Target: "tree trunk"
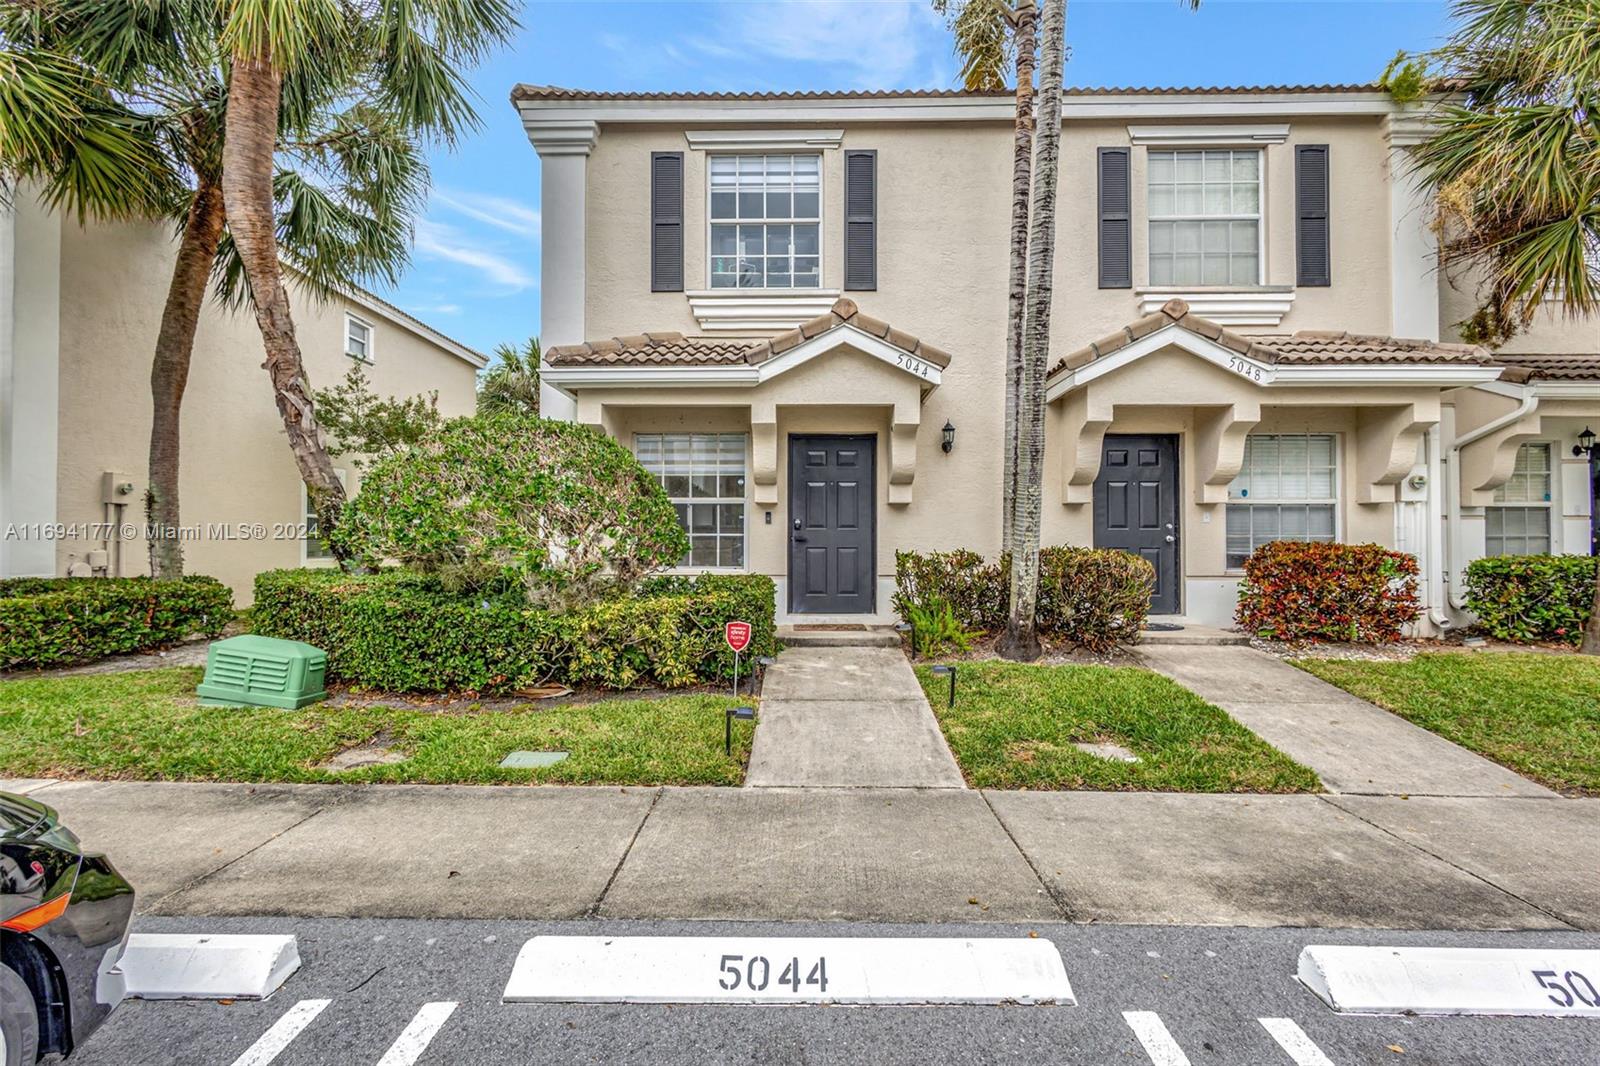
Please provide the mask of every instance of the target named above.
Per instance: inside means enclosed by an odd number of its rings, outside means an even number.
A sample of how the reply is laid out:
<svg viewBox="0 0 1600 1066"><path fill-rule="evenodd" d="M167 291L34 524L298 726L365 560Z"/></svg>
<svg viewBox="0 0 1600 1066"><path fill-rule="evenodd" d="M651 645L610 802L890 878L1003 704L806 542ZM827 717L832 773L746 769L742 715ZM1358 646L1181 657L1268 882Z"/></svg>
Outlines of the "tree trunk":
<svg viewBox="0 0 1600 1066"><path fill-rule="evenodd" d="M1590 613L1580 647L1580 653L1590 655L1600 655L1600 561L1597 561L1596 584Z"/></svg>
<svg viewBox="0 0 1600 1066"><path fill-rule="evenodd" d="M1002 657L1026 661L1038 658L1041 650L1036 627L1044 447L1045 379L1048 368L1050 319L1054 265L1055 212L1060 134L1060 102L1064 60L1065 0L1044 0L1042 25L1039 127L1036 152L1031 225L1028 246L1028 285L1021 384L1018 395L1018 418L1021 434L1017 458L1017 483L1012 530L1010 605L1007 628L996 649Z"/></svg>
<svg viewBox="0 0 1600 1066"><path fill-rule="evenodd" d="M267 59L237 56L234 61L226 111L222 182L229 228L241 258L266 355L263 368L268 372L290 447L311 500L324 539L337 524L346 497L326 451L321 429L316 420L311 389L303 364L281 270L274 230L275 219L272 181L282 78ZM345 558L335 546L335 555L342 564Z"/></svg>
<svg viewBox="0 0 1600 1066"><path fill-rule="evenodd" d="M1010 269L1006 355L1006 385L1003 429L1005 446L1002 515L1002 552L1012 551L1013 512L1017 485L1017 459L1021 436L1018 418L1018 396L1021 386L1023 355L1023 329L1026 303L1028 235L1034 128L1034 97L1033 80L1036 52L1037 7L1032 0L1021 0L1017 7L1016 42L1016 108L1014 142L1012 214L1010 236Z"/></svg>
<svg viewBox="0 0 1600 1066"><path fill-rule="evenodd" d="M150 573L157 579L173 579L183 576L183 557L178 528L180 524L180 415L199 316L203 305L225 218L222 189L214 182L202 177L191 202L162 316L151 371L152 416L146 506Z"/></svg>

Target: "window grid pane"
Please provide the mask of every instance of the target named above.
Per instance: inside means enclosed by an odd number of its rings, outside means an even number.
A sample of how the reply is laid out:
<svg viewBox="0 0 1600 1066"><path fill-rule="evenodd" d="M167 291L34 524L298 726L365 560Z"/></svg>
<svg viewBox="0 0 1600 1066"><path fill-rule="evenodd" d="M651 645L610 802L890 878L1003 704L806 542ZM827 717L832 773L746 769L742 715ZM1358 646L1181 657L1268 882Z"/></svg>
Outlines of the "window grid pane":
<svg viewBox="0 0 1600 1066"><path fill-rule="evenodd" d="M1551 509L1547 506L1508 507L1491 506L1486 509L1486 553L1491 556L1504 555L1530 555L1549 554L1552 548L1551 527Z"/></svg>
<svg viewBox="0 0 1600 1066"><path fill-rule="evenodd" d="M1251 434L1247 439L1240 473L1230 485L1225 534L1226 567L1238 570L1255 549L1274 540L1329 542L1336 540L1337 452L1336 437L1331 434Z"/></svg>
<svg viewBox="0 0 1600 1066"><path fill-rule="evenodd" d="M690 538L690 550L679 562L679 566L743 568L745 555L745 434L678 434L635 434L635 454L645 469L655 475L672 501L680 522Z"/></svg>
<svg viewBox="0 0 1600 1066"><path fill-rule="evenodd" d="M1260 199L1260 151L1247 150L1151 151L1148 156L1149 274L1152 285L1259 285Z"/></svg>
<svg viewBox="0 0 1600 1066"><path fill-rule="evenodd" d="M711 157L710 186L710 276L712 288L815 288L820 286L820 155L743 155Z"/></svg>

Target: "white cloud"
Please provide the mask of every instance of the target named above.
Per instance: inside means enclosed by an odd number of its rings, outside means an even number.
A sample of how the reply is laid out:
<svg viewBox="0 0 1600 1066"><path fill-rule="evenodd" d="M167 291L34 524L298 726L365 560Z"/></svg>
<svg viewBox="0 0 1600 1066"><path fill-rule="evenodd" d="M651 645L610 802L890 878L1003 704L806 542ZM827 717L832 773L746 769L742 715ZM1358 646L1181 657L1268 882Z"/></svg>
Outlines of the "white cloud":
<svg viewBox="0 0 1600 1066"><path fill-rule="evenodd" d="M733 8L719 8L720 19L714 37L696 37L685 42L706 54L715 56L740 55L811 63L840 72L851 88L921 87L930 70L937 69L930 52L950 46L940 20L926 0L783 0L779 2L741 4Z"/></svg>
<svg viewBox="0 0 1600 1066"><path fill-rule="evenodd" d="M415 246L418 254L425 258L441 259L473 269L494 285L514 292L536 287L537 280L516 262L482 245L453 227L426 219L418 220L415 235Z"/></svg>
<svg viewBox="0 0 1600 1066"><path fill-rule="evenodd" d="M440 303L432 304L425 303L414 305L414 312L420 314L449 315L459 315L462 311L461 305L454 303Z"/></svg>
<svg viewBox="0 0 1600 1066"><path fill-rule="evenodd" d="M456 189L440 189L433 191L432 199L455 212L519 236L538 239L541 227L541 216L539 211L511 198Z"/></svg>

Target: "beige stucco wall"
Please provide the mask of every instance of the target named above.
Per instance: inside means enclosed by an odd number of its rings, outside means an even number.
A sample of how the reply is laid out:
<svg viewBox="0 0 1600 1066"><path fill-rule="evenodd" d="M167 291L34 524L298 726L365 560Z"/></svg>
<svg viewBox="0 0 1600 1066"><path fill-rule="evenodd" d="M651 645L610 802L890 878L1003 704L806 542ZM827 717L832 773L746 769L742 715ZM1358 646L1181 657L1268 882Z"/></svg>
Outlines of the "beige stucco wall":
<svg viewBox="0 0 1600 1066"><path fill-rule="evenodd" d="M58 521L65 524L102 522L101 476L106 470L129 474L137 487L124 519L142 527L150 426L149 368L175 252L165 228L147 225L90 225L62 219ZM234 588L238 603L249 603L252 578L261 569L301 565L304 547L296 535L303 516L303 488L286 442L262 361L261 340L252 316L207 305L200 321L183 409L181 498L184 525L261 524L266 538L230 541L201 536L185 545L186 571L216 576ZM373 389L383 395L413 395L438 390L440 409L450 416L472 412L476 373L471 365L433 343L342 298L320 303L291 286L297 332L312 385L323 388L338 383L352 363L344 353L344 314L347 307L374 326L374 364L367 369ZM148 573L145 543L140 539L123 546L123 573ZM102 547L99 543L64 541L57 545L57 568L64 573L71 556ZM348 471L348 458L335 463Z"/></svg>
<svg viewBox="0 0 1600 1066"><path fill-rule="evenodd" d="M1529 325L1498 349L1513 353L1600 353L1600 319L1570 316L1564 303L1548 300ZM1460 323L1470 318L1478 308L1481 271L1465 266L1456 266L1440 273L1440 320L1441 337L1446 340L1458 340Z"/></svg>

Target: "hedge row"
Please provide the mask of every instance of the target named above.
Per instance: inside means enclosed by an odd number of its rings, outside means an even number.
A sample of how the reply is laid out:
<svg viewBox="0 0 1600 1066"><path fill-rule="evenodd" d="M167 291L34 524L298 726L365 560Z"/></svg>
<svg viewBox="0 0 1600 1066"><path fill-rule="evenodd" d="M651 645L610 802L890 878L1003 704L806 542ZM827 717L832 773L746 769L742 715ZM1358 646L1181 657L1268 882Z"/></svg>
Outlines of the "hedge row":
<svg viewBox="0 0 1600 1066"><path fill-rule="evenodd" d="M1147 560L1120 550L1065 546L1042 548L1036 623L1041 636L1098 651L1135 641L1146 619L1155 574ZM947 552L925 553L897 551L894 607L902 618L909 618L912 606L928 609L942 602L949 605L958 623L968 629L994 634L1005 628L1009 606L1010 557L987 564L977 552L961 549Z"/></svg>
<svg viewBox="0 0 1600 1066"><path fill-rule="evenodd" d="M1273 541L1255 550L1246 561L1235 614L1236 622L1244 631L1275 640L1379 643L1398 640L1420 611L1417 589L1418 566L1414 556L1377 545L1288 541Z"/></svg>
<svg viewBox="0 0 1600 1066"><path fill-rule="evenodd" d="M199 632L215 638L234 615L231 591L214 577L190 576L180 580L156 581L149 578L24 578L0 580L0 669L64 665L171 644Z"/></svg>
<svg viewBox="0 0 1600 1066"><path fill-rule="evenodd" d="M1543 642L1579 643L1591 612L1595 590L1597 558L1593 556L1562 555L1488 557L1474 560L1467 565L1467 607L1477 616L1477 625L1495 639L1522 643Z"/></svg>
<svg viewBox="0 0 1600 1066"><path fill-rule="evenodd" d="M731 677L732 658L723 641L723 623L737 619L752 623L751 655L775 654L774 584L762 575L708 575L693 579L672 577L647 581L637 593L557 615L528 605L517 588L484 596L447 592L434 577L399 571L357 576L330 571L278 570L256 576L253 621L257 633L307 642L329 652L329 679L390 692L511 692L547 682L623 689L645 681L672 688Z"/></svg>

